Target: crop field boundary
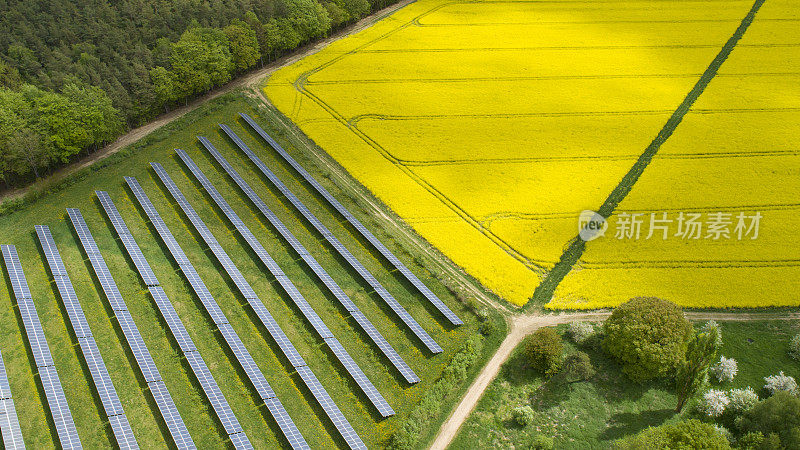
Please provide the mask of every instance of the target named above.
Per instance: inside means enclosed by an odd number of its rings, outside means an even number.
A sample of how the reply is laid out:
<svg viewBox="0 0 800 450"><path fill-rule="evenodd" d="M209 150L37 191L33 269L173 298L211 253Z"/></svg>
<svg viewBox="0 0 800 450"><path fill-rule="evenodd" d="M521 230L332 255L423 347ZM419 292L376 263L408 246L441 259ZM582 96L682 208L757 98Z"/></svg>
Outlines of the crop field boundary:
<svg viewBox="0 0 800 450"><path fill-rule="evenodd" d="M596 212L605 218L609 218L621 201L625 198L663 144L670 137L692 106L715 76L721 66L728 57L753 21L757 13L766 0L755 0L751 8L738 27L670 118L659 133L645 150L633 166ZM552 268L535 291L526 308L531 304L543 304L551 299L557 286L572 269L583 254L586 242L576 236L571 242L556 265Z"/></svg>

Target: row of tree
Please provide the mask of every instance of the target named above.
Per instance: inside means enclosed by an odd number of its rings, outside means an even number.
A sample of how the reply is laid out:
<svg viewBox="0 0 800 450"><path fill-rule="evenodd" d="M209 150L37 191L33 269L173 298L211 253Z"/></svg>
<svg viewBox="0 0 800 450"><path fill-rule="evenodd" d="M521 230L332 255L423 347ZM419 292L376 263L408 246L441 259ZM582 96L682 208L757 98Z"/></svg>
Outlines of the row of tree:
<svg viewBox="0 0 800 450"><path fill-rule="evenodd" d="M0 76L0 175L6 186L26 183L65 162L78 153L91 150L117 136L126 129L143 124L160 114L230 80L242 72L266 63L303 44L326 35L332 30L389 4L392 0L123 0L109 2L91 0L0 0ZM86 118L86 96L102 112ZM85 127L82 131L71 130L72 125Z"/></svg>

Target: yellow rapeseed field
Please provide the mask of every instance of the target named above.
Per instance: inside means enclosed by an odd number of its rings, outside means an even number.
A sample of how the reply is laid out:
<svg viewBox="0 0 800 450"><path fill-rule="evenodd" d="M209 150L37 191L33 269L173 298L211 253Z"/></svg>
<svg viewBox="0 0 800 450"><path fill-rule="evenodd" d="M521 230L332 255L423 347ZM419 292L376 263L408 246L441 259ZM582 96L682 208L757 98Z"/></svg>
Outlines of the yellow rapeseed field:
<svg viewBox="0 0 800 450"><path fill-rule="evenodd" d="M433 245L500 296L520 306L526 302L576 233L579 212L600 207L697 81L753 5L750 1L690 1L528 2L419 0L368 28L274 73L264 89L270 102ZM770 0L733 54L617 211L639 212L720 209L725 212L760 210L764 216L762 235L752 243L613 240L613 230L605 237L591 242L578 266L560 285L549 308L583 308L609 306L635 295L658 295L688 306L798 304L790 295L761 295L763 288L789 289L797 278L798 246L788 243L792 200L798 204L798 75L800 33L789 1ZM787 263L766 264L776 258Z"/></svg>

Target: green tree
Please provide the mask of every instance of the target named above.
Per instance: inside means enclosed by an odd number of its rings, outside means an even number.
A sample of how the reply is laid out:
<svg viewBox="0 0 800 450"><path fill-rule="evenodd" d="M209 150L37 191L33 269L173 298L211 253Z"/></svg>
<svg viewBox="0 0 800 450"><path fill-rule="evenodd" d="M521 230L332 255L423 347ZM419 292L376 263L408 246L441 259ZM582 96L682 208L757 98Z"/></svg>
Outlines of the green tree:
<svg viewBox="0 0 800 450"><path fill-rule="evenodd" d="M9 169L13 172L19 175L23 175L33 172L37 180L41 175L40 171L49 164L50 158L42 141L42 137L32 130L28 128L24 128L14 133L8 140L7 148Z"/></svg>
<svg viewBox="0 0 800 450"><path fill-rule="evenodd" d="M790 449L800 448L800 399L786 392L779 392L758 403L751 409L743 414L737 422L743 433L760 432L767 438L771 436L777 436L783 448Z"/></svg>
<svg viewBox="0 0 800 450"><path fill-rule="evenodd" d="M693 334L688 344L685 359L679 365L676 377L676 390L678 401L675 412L681 412L687 401L696 394L703 385L707 382L709 369L716 360L721 346L719 327L705 327L700 331Z"/></svg>
<svg viewBox="0 0 800 450"><path fill-rule="evenodd" d="M177 42L173 44L171 62L175 83L176 98L184 99L196 94L205 92L211 88L231 80L233 64L226 35L223 31L209 28L193 27L185 31Z"/></svg>
<svg viewBox="0 0 800 450"><path fill-rule="evenodd" d="M165 111L169 111L169 104L170 104L178 100L178 93L175 86L174 75L165 68L161 66L158 66L150 70L149 75L157 98L160 104L164 106Z"/></svg>
<svg viewBox="0 0 800 450"><path fill-rule="evenodd" d="M561 368L563 347L561 338L555 330L551 327L544 327L539 329L526 339L523 346L523 350L526 362L528 366L547 375L553 375Z"/></svg>
<svg viewBox="0 0 800 450"><path fill-rule="evenodd" d="M236 71L242 72L254 66L260 57L260 50L258 41L255 32L248 23L235 19L232 23L223 29L229 43L229 47L233 63Z"/></svg>
<svg viewBox="0 0 800 450"><path fill-rule="evenodd" d="M591 379L595 374L595 370L588 355L584 352L579 351L579 352L574 353L565 358L563 366L564 375L572 382L585 381Z"/></svg>
<svg viewBox="0 0 800 450"><path fill-rule="evenodd" d="M678 306L670 302L655 298L637 297L617 307L604 324L605 337L603 343L604 350L622 364L622 370L633 380L639 382L672 374L685 357L688 340L693 328Z"/></svg>
<svg viewBox="0 0 800 450"><path fill-rule="evenodd" d="M287 18L293 27L298 33L303 41L307 41L319 37L324 36L330 28L331 20L325 8L315 0L286 0L288 11Z"/></svg>
<svg viewBox="0 0 800 450"><path fill-rule="evenodd" d="M681 422L649 428L633 436L624 439L615 443L614 448L621 450L646 450L659 449L682 450L726 450L731 448L727 438L712 425L693 419Z"/></svg>

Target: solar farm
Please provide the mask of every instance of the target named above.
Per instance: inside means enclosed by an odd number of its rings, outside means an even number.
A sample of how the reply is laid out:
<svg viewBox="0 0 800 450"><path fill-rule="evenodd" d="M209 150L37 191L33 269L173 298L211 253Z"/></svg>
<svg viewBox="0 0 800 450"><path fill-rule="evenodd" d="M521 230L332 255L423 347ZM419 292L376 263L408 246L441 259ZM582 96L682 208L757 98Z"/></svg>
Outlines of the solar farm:
<svg viewBox="0 0 800 450"><path fill-rule="evenodd" d="M203 448L226 446L237 448L369 448L383 445L477 326L476 319L434 275L385 233L378 231L369 215L314 167L273 138L263 120L241 99L229 100L198 125L169 136L184 143L179 148L145 143L145 152L110 165L102 183L82 181L60 193L66 209L37 211L43 223L25 223L2 235L5 282L0 293L7 302L0 317L3 329L0 381L0 428L6 448L42 447Z"/></svg>

